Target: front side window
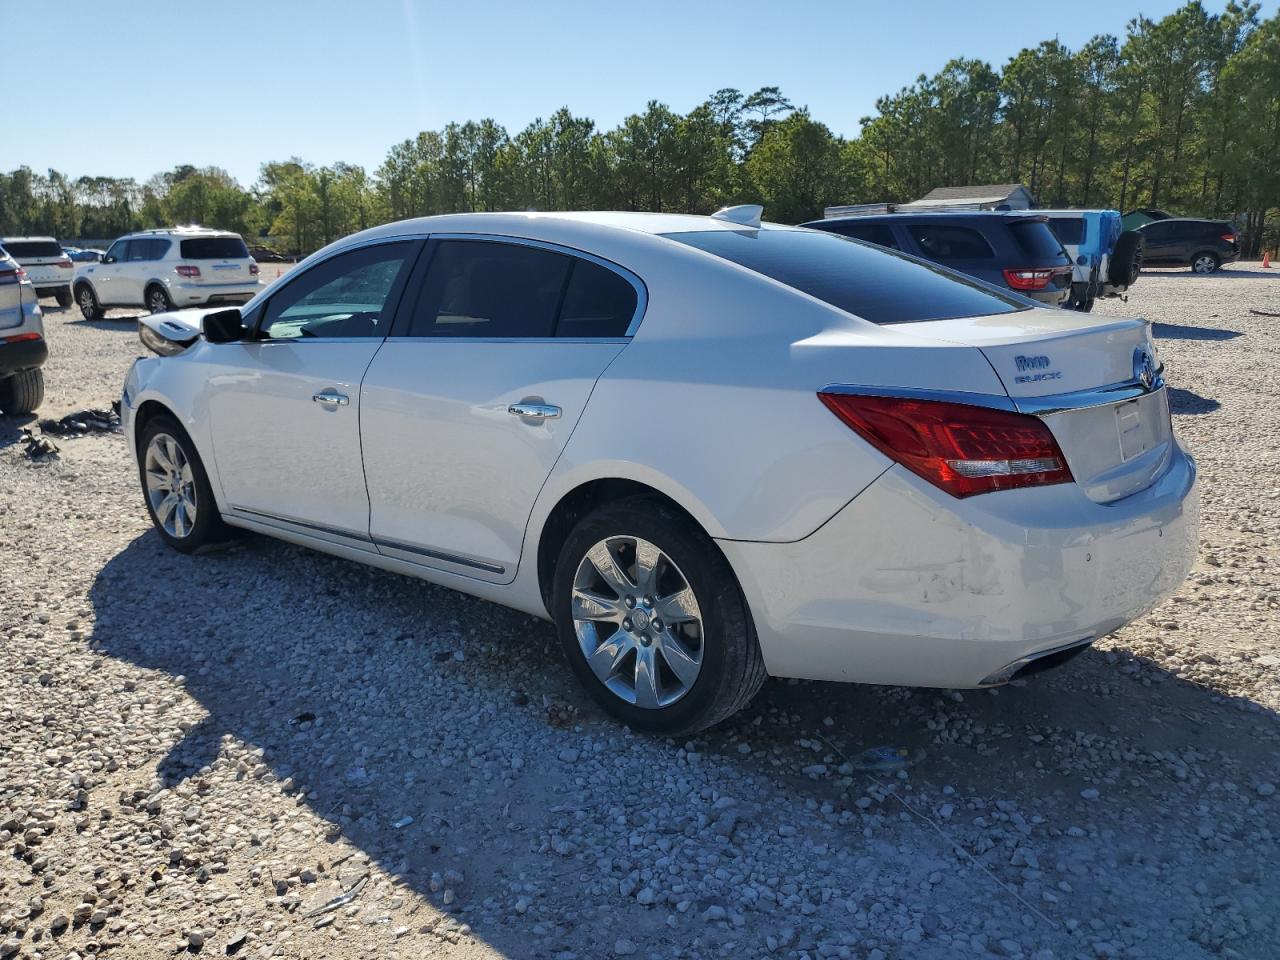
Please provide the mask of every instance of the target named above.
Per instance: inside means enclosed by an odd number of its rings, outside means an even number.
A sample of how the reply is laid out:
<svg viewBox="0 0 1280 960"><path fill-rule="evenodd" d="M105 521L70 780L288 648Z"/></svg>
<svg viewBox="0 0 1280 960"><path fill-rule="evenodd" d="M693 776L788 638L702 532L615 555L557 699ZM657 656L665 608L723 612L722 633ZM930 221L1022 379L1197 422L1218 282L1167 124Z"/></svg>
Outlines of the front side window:
<svg viewBox="0 0 1280 960"><path fill-rule="evenodd" d="M543 338L555 336L557 315L573 258L533 246L482 240L449 240L438 241L410 325L409 336L420 337Z"/></svg>
<svg viewBox="0 0 1280 960"><path fill-rule="evenodd" d="M270 298L262 320L261 336L273 340L302 340L312 338L385 337L411 263L415 243L399 242L365 247L335 256L308 269Z"/></svg>
<svg viewBox="0 0 1280 960"><path fill-rule="evenodd" d="M755 230L721 230L666 234L671 239L727 259L872 323L888 324L1007 313L1031 308L1026 301L1004 295L962 274L897 253L818 230L763 229Z"/></svg>
<svg viewBox="0 0 1280 960"><path fill-rule="evenodd" d="M992 258L994 254L990 246L979 232L969 228L949 225L913 224L906 227L927 258L942 261L984 259Z"/></svg>
<svg viewBox="0 0 1280 960"><path fill-rule="evenodd" d="M124 262L127 258L130 244L130 240L120 240L111 245L104 258L112 258L118 262Z"/></svg>

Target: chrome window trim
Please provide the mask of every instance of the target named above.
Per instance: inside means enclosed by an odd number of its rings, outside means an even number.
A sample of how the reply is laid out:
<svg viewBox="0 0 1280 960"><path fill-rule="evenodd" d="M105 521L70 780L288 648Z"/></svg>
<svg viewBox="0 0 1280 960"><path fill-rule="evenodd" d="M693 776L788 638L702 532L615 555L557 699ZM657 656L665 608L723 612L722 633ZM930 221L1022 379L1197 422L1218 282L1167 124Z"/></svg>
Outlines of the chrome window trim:
<svg viewBox="0 0 1280 960"><path fill-rule="evenodd" d="M637 296L636 309L623 337L575 338L492 338L412 337L407 339L420 340L428 339L453 340L491 340L504 342L529 341L568 342L592 342L628 340L635 335L647 309L648 299L647 288L642 279L626 267L586 251L554 242L497 234L448 232L430 234L430 240L455 240L505 243L543 249L560 254L590 261L622 277L633 287Z"/></svg>

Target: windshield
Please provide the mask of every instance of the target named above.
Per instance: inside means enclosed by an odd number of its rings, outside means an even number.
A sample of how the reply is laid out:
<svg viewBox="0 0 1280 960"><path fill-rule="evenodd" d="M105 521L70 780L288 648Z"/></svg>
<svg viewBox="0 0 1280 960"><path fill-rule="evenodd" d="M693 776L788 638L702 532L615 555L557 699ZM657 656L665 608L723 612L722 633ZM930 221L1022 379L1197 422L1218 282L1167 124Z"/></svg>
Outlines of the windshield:
<svg viewBox="0 0 1280 960"><path fill-rule="evenodd" d="M998 314L1029 309L1027 302L1005 296L970 278L878 246L824 232L796 229L747 229L665 234L669 239L701 249L769 277L875 324L890 324Z"/></svg>
<svg viewBox="0 0 1280 960"><path fill-rule="evenodd" d="M246 245L240 237L230 236L226 237L207 237L181 240L181 258L189 260L234 259L247 259L249 255Z"/></svg>

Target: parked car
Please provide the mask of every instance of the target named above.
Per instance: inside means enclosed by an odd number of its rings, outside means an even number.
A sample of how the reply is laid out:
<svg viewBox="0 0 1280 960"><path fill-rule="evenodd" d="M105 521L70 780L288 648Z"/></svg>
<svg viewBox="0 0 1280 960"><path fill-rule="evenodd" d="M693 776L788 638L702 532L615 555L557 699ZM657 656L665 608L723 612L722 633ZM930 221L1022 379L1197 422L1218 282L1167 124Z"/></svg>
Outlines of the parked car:
<svg viewBox="0 0 1280 960"><path fill-rule="evenodd" d="M156 355L137 360L126 375L121 408L146 507L163 542L188 553L241 527L459 589L553 621L570 668L605 709L632 726L673 734L703 729L743 707L768 675L956 688L995 685L1065 661L1170 595L1188 572L1197 548L1196 467L1173 436L1167 396L1147 322L1051 310L944 268L829 233L760 223L757 207L700 216L619 213L461 214L391 223L348 237L312 255L241 309L181 311L141 318L140 336Z"/></svg>
<svg viewBox="0 0 1280 960"><path fill-rule="evenodd" d="M7 415L26 414L35 411L43 401L44 387L42 368L48 356L37 293L24 268L4 251L0 249L0 412Z"/></svg>
<svg viewBox="0 0 1280 960"><path fill-rule="evenodd" d="M133 233L114 242L99 263L78 270L74 282L74 296L85 319L97 319L107 307L145 307L153 313L197 305L231 305L247 303L260 289L259 269L239 234L196 227L181 227Z"/></svg>
<svg viewBox="0 0 1280 960"><path fill-rule="evenodd" d="M257 263L278 263L289 262L289 258L278 252L270 248L263 246L253 246L249 248L251 255Z"/></svg>
<svg viewBox="0 0 1280 960"><path fill-rule="evenodd" d="M1122 296L1137 279L1142 266L1144 250L1142 235L1135 231L1123 231L1119 212L1114 210L1065 210L1036 210L1047 218L1049 226L1065 249L1073 265L1070 305L1074 309L1086 312L1092 310L1097 297Z"/></svg>
<svg viewBox="0 0 1280 960"><path fill-rule="evenodd" d="M90 263L99 262L104 254L104 251L96 248L64 248L73 262L85 262Z"/></svg>
<svg viewBox="0 0 1280 960"><path fill-rule="evenodd" d="M1161 220L1175 218L1176 214L1157 208L1144 208L1129 211L1122 216L1122 225L1124 230L1134 230L1146 223L1155 220Z"/></svg>
<svg viewBox="0 0 1280 960"><path fill-rule="evenodd" d="M1222 264L1236 261L1240 255L1237 230L1230 221L1186 218L1171 218L1148 222L1137 228L1145 243L1144 263L1153 266L1190 266L1195 273L1209 274L1218 270Z"/></svg>
<svg viewBox="0 0 1280 960"><path fill-rule="evenodd" d="M1071 296L1072 264L1062 246L1047 225L1046 218L1033 212L965 211L884 214L829 218L806 223L802 226L822 230L901 251L950 268L1050 306L1062 306Z"/></svg>
<svg viewBox="0 0 1280 960"><path fill-rule="evenodd" d="M0 247L22 266L35 289L37 297L55 297L59 306L68 307L72 304L71 289L74 265L53 237L6 237L0 240Z"/></svg>

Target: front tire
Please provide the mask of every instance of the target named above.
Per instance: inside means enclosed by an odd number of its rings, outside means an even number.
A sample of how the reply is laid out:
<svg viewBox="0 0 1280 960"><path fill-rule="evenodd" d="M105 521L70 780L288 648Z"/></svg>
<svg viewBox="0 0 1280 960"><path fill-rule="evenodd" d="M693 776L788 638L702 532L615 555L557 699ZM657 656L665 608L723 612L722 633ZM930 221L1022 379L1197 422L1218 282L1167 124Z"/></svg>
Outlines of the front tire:
<svg viewBox="0 0 1280 960"><path fill-rule="evenodd" d="M101 319L103 312L101 306L91 285L87 282L77 285L75 292L76 301L85 320L96 320Z"/></svg>
<svg viewBox="0 0 1280 960"><path fill-rule="evenodd" d="M174 304L163 286L156 284L148 288L146 292L146 306L151 314L168 312L174 309Z"/></svg>
<svg viewBox="0 0 1280 960"><path fill-rule="evenodd" d="M62 308L67 308L71 306L73 302L72 289L69 286L58 289L55 294L57 304Z"/></svg>
<svg viewBox="0 0 1280 960"><path fill-rule="evenodd" d="M766 672L746 602L728 561L708 536L656 497L636 496L603 506L583 518L568 536L556 565L552 606L562 650L579 680L606 712L633 727L674 737L709 728L745 707L764 682Z"/></svg>
<svg viewBox="0 0 1280 960"><path fill-rule="evenodd" d="M45 390L42 369L37 369L22 371L0 380L0 411L7 415L32 414L43 402Z"/></svg>
<svg viewBox="0 0 1280 960"><path fill-rule="evenodd" d="M1196 255L1192 260L1191 267L1194 273L1205 275L1214 273L1220 268L1220 260L1217 255L1210 252L1203 252Z"/></svg>
<svg viewBox="0 0 1280 960"><path fill-rule="evenodd" d="M147 509L158 534L171 547L181 552L189 553L227 539L227 530L220 517L207 474L192 441L177 421L166 415L157 415L146 423L139 444L139 476Z"/></svg>

